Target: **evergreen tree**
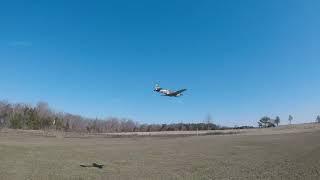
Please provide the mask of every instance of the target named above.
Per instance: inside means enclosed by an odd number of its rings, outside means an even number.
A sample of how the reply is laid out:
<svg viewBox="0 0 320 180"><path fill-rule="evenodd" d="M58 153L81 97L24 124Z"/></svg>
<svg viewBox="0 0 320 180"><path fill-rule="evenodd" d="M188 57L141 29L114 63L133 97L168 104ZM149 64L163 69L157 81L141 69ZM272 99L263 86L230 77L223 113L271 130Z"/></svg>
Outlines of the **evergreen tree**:
<svg viewBox="0 0 320 180"><path fill-rule="evenodd" d="M280 121L280 117L278 115L275 120L276 125L279 126Z"/></svg>

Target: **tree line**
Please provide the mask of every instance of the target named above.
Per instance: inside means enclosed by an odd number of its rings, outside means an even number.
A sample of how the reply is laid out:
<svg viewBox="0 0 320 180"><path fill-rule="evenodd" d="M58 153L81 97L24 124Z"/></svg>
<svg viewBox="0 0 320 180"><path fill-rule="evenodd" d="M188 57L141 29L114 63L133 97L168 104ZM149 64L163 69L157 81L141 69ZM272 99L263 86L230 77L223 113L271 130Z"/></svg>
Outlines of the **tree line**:
<svg viewBox="0 0 320 180"><path fill-rule="evenodd" d="M122 118L112 118L98 119L86 118L78 115L74 115L69 113L55 112L44 102L38 102L35 106L19 103L14 104L4 101L0 101L0 128L25 129L39 130L54 129L64 131L70 131L94 133L124 132L140 132L163 131L185 131L206 130L227 129L231 129L227 127L221 127L209 121L202 123L186 123L164 124L140 124L130 119ZM245 127L236 127L240 129Z"/></svg>
<svg viewBox="0 0 320 180"><path fill-rule="evenodd" d="M102 119L94 118L88 118L68 113L56 112L50 108L46 102L39 102L34 106L26 104L20 103L13 104L6 101L0 101L0 128L25 129L40 130L53 129L63 131L73 131L78 132L99 133L122 132L141 132L164 131L180 131L213 130L236 129L242 129L255 128L251 126L227 127L219 126L211 122L210 114L203 123L185 123L163 124L141 124L128 118L117 118L113 117ZM280 119L278 116L274 119L267 116L261 118L258 122L258 127L274 127L279 125ZM288 120L291 125L293 118L290 114ZM320 123L320 116L316 116L316 122Z"/></svg>
<svg viewBox="0 0 320 180"><path fill-rule="evenodd" d="M280 117L278 116L277 115L275 119L273 119L267 116L265 116L261 118L258 122L259 129L260 128L265 128L279 126L280 122ZM291 115L289 115L288 120L289 124L291 124L293 119L293 116ZM320 117L319 114L316 118L316 123L320 123Z"/></svg>

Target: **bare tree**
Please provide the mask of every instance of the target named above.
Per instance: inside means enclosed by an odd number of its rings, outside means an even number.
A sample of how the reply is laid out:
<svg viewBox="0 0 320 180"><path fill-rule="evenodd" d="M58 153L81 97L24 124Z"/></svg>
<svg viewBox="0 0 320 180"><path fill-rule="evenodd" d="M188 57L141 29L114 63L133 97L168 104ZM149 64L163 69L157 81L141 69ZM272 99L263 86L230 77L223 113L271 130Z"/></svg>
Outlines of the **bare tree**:
<svg viewBox="0 0 320 180"><path fill-rule="evenodd" d="M210 127L210 125L212 122L212 118L210 114L208 114L206 119L207 129L208 131Z"/></svg>
<svg viewBox="0 0 320 180"><path fill-rule="evenodd" d="M12 107L11 106L8 102L4 101L0 101L0 127L7 127L9 123L9 116L12 111Z"/></svg>
<svg viewBox="0 0 320 180"><path fill-rule="evenodd" d="M291 115L290 114L288 120L289 122L290 125L293 119L293 116Z"/></svg>
<svg viewBox="0 0 320 180"><path fill-rule="evenodd" d="M121 131L124 132L133 132L135 128L135 124L134 121L133 121L129 119L123 119L121 122L120 127L121 125Z"/></svg>
<svg viewBox="0 0 320 180"><path fill-rule="evenodd" d="M112 118L111 121L112 127L112 131L115 132L120 132L121 128L120 121L116 118Z"/></svg>
<svg viewBox="0 0 320 180"><path fill-rule="evenodd" d="M36 109L37 113L40 123L40 127L41 129L45 129L49 128L53 125L54 117L55 117L54 113L49 106L48 103L44 102L39 102L38 104L37 102Z"/></svg>

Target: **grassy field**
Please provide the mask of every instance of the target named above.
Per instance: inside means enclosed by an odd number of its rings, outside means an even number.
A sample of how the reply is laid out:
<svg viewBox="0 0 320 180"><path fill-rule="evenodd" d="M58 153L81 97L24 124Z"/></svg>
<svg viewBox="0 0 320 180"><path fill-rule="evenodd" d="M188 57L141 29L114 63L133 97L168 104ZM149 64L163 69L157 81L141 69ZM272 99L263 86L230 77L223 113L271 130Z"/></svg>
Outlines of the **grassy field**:
<svg viewBox="0 0 320 180"><path fill-rule="evenodd" d="M316 124L304 124L306 125L286 126L270 129L259 129L235 131L240 134L225 135L187 136L183 137L167 135L157 136L144 136L124 137L112 138L107 135L72 135L64 134L56 137L52 135L45 136L38 132L3 130L0 133L0 180L26 179L39 180L57 180L121 179L224 179L319 179L320 175L320 126ZM94 162L106 165L103 169L89 168L80 167L80 164L90 164Z"/></svg>

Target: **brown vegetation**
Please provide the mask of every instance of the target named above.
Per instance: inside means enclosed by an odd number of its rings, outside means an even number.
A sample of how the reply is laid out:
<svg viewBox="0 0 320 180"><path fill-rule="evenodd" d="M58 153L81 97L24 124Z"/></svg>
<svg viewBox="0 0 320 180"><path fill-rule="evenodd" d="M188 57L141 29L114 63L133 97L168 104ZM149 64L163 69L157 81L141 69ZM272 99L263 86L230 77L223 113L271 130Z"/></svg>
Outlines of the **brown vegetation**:
<svg viewBox="0 0 320 180"><path fill-rule="evenodd" d="M40 180L94 180L115 179L119 180L126 179L138 180L145 179L159 180L166 179L178 180L221 179L316 179L320 176L319 165L320 156L319 151L320 123L284 126L273 128L267 128L244 130L227 130L231 131L246 131L237 135L217 136L162 137L151 137L139 138L135 137L117 138L105 138L100 134L87 138L55 138L38 135L39 130L26 131L8 129L4 132L0 132L0 179L27 180L25 179ZM94 168L84 168L79 165L90 165L94 163L105 165L102 169ZM180 133L175 130L168 133ZM156 134L165 132L152 132Z"/></svg>
<svg viewBox="0 0 320 180"><path fill-rule="evenodd" d="M75 115L67 113L55 112L49 107L47 103L41 102L34 107L26 104L12 104L4 101L0 101L0 128L24 129L35 130L48 130L52 129L61 131L72 132L102 133L127 132L143 132L166 131L193 131L225 129L232 129L225 127L220 127L212 123L209 118L206 123L188 123L166 124L140 124L130 119L122 118L112 118L98 119L86 118L79 115ZM244 128L251 128L253 127L238 127L239 129Z"/></svg>

